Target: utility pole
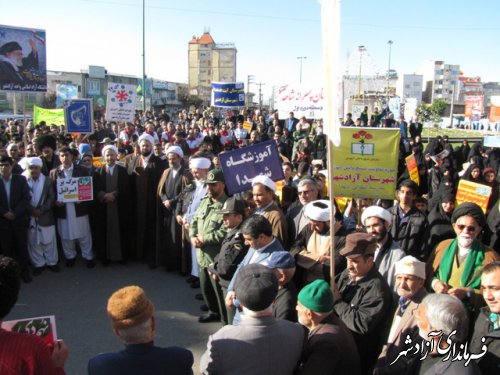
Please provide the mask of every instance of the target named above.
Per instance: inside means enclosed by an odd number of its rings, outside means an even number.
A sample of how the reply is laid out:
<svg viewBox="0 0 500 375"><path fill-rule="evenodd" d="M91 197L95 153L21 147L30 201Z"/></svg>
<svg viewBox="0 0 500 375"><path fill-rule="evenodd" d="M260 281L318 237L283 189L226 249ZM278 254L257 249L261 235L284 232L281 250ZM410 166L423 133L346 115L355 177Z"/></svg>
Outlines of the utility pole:
<svg viewBox="0 0 500 375"><path fill-rule="evenodd" d="M301 85L302 81L302 68L303 60L308 58L305 56L300 56L296 58L300 60L300 69L299 82Z"/></svg>
<svg viewBox="0 0 500 375"><path fill-rule="evenodd" d="M452 91L451 101L450 110L450 128L453 128L453 116L454 104L455 86L455 82L453 82Z"/></svg>
<svg viewBox="0 0 500 375"><path fill-rule="evenodd" d="M142 82L142 86L143 106L143 112L147 111L146 110L146 82L145 61L145 0L143 0L143 51L142 55L143 59L143 67Z"/></svg>
<svg viewBox="0 0 500 375"><path fill-rule="evenodd" d="M247 92L246 99L247 99L245 102L248 108L249 107L249 103L250 95L249 97L250 89L250 84L255 82L255 76L253 75L247 75Z"/></svg>
<svg viewBox="0 0 500 375"><path fill-rule="evenodd" d="M262 110L262 92L261 87L266 84L261 82L255 84L259 86L259 109Z"/></svg>
<svg viewBox="0 0 500 375"><path fill-rule="evenodd" d="M391 40L388 41L389 49L389 57L388 62L387 81L387 90L386 94L387 98L387 103L389 102L389 98L390 78L391 60L391 54L392 44L395 43Z"/></svg>
<svg viewBox="0 0 500 375"><path fill-rule="evenodd" d="M359 71L358 80L358 96L359 100L361 98L362 88L361 81L362 83L362 58L363 52L367 51L366 50L365 46L361 45L362 46L358 46L358 49L360 57Z"/></svg>

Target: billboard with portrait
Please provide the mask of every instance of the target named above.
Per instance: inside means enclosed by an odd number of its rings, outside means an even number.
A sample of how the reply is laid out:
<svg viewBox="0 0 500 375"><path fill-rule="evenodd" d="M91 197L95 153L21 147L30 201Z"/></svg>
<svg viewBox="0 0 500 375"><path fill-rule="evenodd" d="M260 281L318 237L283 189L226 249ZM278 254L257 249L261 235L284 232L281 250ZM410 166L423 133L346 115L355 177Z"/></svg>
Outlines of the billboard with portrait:
<svg viewBox="0 0 500 375"><path fill-rule="evenodd" d="M0 90L9 91L34 92L47 92L46 56L46 34L44 30L23 28L0 25Z"/></svg>

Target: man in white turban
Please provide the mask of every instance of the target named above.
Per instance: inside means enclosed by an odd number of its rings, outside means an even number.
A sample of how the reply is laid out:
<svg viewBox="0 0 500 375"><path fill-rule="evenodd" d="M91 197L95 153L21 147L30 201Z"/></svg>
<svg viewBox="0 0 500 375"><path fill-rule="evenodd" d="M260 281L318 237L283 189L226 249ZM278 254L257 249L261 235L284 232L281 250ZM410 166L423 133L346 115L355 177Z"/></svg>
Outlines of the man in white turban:
<svg viewBox="0 0 500 375"><path fill-rule="evenodd" d="M166 155L169 166L163 173L158 185L158 193L159 207L158 214L155 265L165 267L167 271L181 271L183 274L187 272L186 258L182 252L182 228L176 219L176 211L177 205L181 204L180 197L182 190L192 182L193 178L188 169L184 167L183 162L184 155L182 149L178 146L170 146L166 151Z"/></svg>
<svg viewBox="0 0 500 375"><path fill-rule="evenodd" d="M95 242L94 246L98 260L105 266L114 261L119 261L123 262L127 260L130 252L131 233L129 224L130 220L130 178L125 167L117 164L118 152L117 148L113 145L106 145L102 150L102 154L105 162L104 166L97 168L94 174L94 189L97 193L95 198L97 201L95 219Z"/></svg>
<svg viewBox="0 0 500 375"><path fill-rule="evenodd" d="M132 216L134 220L132 226L135 230L132 236L132 256L140 260L146 260L149 264L150 268L156 268L156 263L155 259L156 247L157 209L157 190L159 181L166 166L165 161L156 156L153 151L154 139L151 135L144 133L139 138L138 142L140 149L140 154L132 156L128 164L128 168L132 178L135 192L131 200L135 206L135 211Z"/></svg>
<svg viewBox="0 0 500 375"><path fill-rule="evenodd" d="M55 189L52 180L41 173L43 162L39 157L26 158L26 171L22 173L26 178L31 191L31 199L29 208L30 218L30 223L28 233L28 250L31 261L34 266L33 276L37 276L47 267L54 272L59 272L58 261L58 255L56 237L55 221L53 210L56 199Z"/></svg>

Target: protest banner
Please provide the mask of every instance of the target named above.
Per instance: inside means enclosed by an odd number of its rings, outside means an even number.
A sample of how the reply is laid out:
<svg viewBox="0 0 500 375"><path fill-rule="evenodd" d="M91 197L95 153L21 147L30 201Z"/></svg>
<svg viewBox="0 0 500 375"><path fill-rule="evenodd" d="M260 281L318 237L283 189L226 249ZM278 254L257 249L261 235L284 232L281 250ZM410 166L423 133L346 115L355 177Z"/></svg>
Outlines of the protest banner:
<svg viewBox="0 0 500 375"><path fill-rule="evenodd" d="M44 30L6 26L0 25L0 90L10 91L33 92L47 92L46 52L46 35Z"/></svg>
<svg viewBox="0 0 500 375"><path fill-rule="evenodd" d="M106 121L132 122L135 117L135 111L137 99L137 85L112 83L108 83L106 107Z"/></svg>
<svg viewBox="0 0 500 375"><path fill-rule="evenodd" d="M79 134L89 134L93 133L93 120L92 99L73 99L65 102L64 110L67 133L72 134L76 133Z"/></svg>
<svg viewBox="0 0 500 375"><path fill-rule="evenodd" d="M466 202L470 202L475 203L482 208L485 213L487 208L492 189L490 186L479 184L465 180L461 179L458 186L456 197L456 201L457 205Z"/></svg>
<svg viewBox="0 0 500 375"><path fill-rule="evenodd" d="M479 121L484 110L484 95L465 95L465 117L468 117L475 121Z"/></svg>
<svg viewBox="0 0 500 375"><path fill-rule="evenodd" d="M419 173L418 168L417 162L415 156L412 154L405 158L405 159L410 178L413 181L418 185L420 185Z"/></svg>
<svg viewBox="0 0 500 375"><path fill-rule="evenodd" d="M274 181L283 180L284 176L276 143L272 140L224 153L219 154L220 163L224 174L227 188L230 195L243 191L251 189L251 183L253 178L258 175L265 175Z"/></svg>
<svg viewBox="0 0 500 375"><path fill-rule="evenodd" d="M500 122L500 96L491 96L490 101L490 108L489 121L494 123L495 122Z"/></svg>
<svg viewBox="0 0 500 375"><path fill-rule="evenodd" d="M324 92L324 88L316 88L300 87L289 85L284 85L279 87L275 101L274 106L278 111L280 120L288 118L290 112L294 112L294 116L297 118L304 116L309 119L324 119L324 104L325 106Z"/></svg>
<svg viewBox="0 0 500 375"><path fill-rule="evenodd" d="M418 103L416 98L407 98L405 99L404 110L404 118L408 121L409 121L416 116L416 110L418 106Z"/></svg>
<svg viewBox="0 0 500 375"><path fill-rule="evenodd" d="M390 98L389 101L389 109L392 114L393 112L394 118L394 119L398 119L400 118L401 110L400 106L401 102L401 99L399 98Z"/></svg>
<svg viewBox="0 0 500 375"><path fill-rule="evenodd" d="M335 197L394 199L394 193L396 189L397 173L397 165L399 149L400 135L399 129L385 129L363 128L344 127L340 129L342 141L340 147L333 147L332 158L332 175L330 179L333 183L333 190Z"/></svg>
<svg viewBox="0 0 500 375"><path fill-rule="evenodd" d="M215 107L230 108L245 107L245 100L244 83L240 82L223 83L221 82L212 82L211 87L212 87L211 96L211 105Z"/></svg>
<svg viewBox="0 0 500 375"><path fill-rule="evenodd" d="M89 177L81 177L69 178L57 179L57 201L66 203L73 202L89 201L93 200L93 182L92 177L88 176Z"/></svg>
<svg viewBox="0 0 500 375"><path fill-rule="evenodd" d="M73 84L56 84L56 108L62 108L63 106L64 101L78 98L78 86Z"/></svg>
<svg viewBox="0 0 500 375"><path fill-rule="evenodd" d="M484 145L485 147L489 147L500 148L500 136L485 136L484 139Z"/></svg>
<svg viewBox="0 0 500 375"><path fill-rule="evenodd" d="M40 107L34 105L33 114L34 125L39 125L43 120L48 125L65 126L64 109L48 109Z"/></svg>
<svg viewBox="0 0 500 375"><path fill-rule="evenodd" d="M55 316L51 315L52 316L46 316L15 320L5 321L1 322L1 328L7 331L39 336L50 348L57 339L57 331L56 327Z"/></svg>

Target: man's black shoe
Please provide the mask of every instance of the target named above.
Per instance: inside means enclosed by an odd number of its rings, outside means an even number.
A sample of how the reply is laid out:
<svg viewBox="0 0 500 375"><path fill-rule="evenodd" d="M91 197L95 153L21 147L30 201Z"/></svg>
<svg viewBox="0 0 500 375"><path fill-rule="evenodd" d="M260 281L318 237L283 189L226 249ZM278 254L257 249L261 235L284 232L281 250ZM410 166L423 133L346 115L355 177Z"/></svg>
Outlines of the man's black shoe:
<svg viewBox="0 0 500 375"><path fill-rule="evenodd" d="M200 293L199 293L195 295L195 299L198 300L203 301L204 299L202 294Z"/></svg>
<svg viewBox="0 0 500 375"><path fill-rule="evenodd" d="M33 271L33 276L38 276L44 271L44 267L35 267Z"/></svg>
<svg viewBox="0 0 500 375"><path fill-rule="evenodd" d="M207 314L200 317L199 316L198 322L203 323L213 322L220 321L220 316L215 314Z"/></svg>
<svg viewBox="0 0 500 375"><path fill-rule="evenodd" d="M198 279L197 281L196 281L192 283L191 283L190 287L194 289L200 288L200 283Z"/></svg>
<svg viewBox="0 0 500 375"><path fill-rule="evenodd" d="M200 306L200 310L204 312L208 312L209 310L208 306L205 304L204 304Z"/></svg>
<svg viewBox="0 0 500 375"><path fill-rule="evenodd" d="M67 259L66 262L66 267L70 268L74 267L76 262L76 258L71 258L73 259Z"/></svg>
<svg viewBox="0 0 500 375"><path fill-rule="evenodd" d="M94 260L87 260L86 263L86 267L90 269L94 268L95 267L95 263Z"/></svg>
<svg viewBox="0 0 500 375"><path fill-rule="evenodd" d="M55 273L59 273L60 271L60 267L57 265L51 265L53 266L48 266L48 267L51 271Z"/></svg>
<svg viewBox="0 0 500 375"><path fill-rule="evenodd" d="M32 278L28 270L21 272L21 278L24 283L30 283L32 282Z"/></svg>
<svg viewBox="0 0 500 375"><path fill-rule="evenodd" d="M189 276L186 280L187 283L192 284L194 282L199 280L199 278L191 275L192 276Z"/></svg>

